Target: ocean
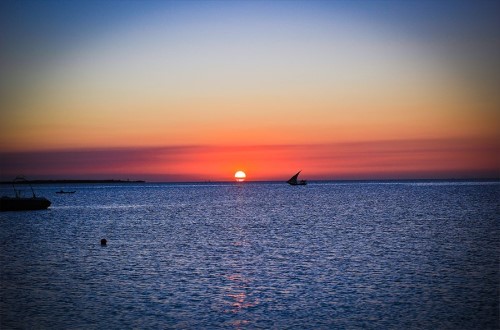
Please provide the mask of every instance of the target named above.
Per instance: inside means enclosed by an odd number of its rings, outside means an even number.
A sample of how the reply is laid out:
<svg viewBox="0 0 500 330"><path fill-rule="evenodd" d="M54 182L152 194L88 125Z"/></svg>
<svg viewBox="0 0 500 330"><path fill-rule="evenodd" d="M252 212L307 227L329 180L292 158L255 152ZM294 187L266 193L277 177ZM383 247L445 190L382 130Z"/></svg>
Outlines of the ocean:
<svg viewBox="0 0 500 330"><path fill-rule="evenodd" d="M142 183L34 185L36 193L53 201L48 211L0 212L0 329L67 329L360 329L499 329L500 271L500 181L425 181L375 182L312 182L306 186L289 186L283 183L239 183L162 184ZM74 194L55 194L59 189L76 190ZM106 247L99 244L102 237L108 241ZM0 192L11 194L7 185Z"/></svg>

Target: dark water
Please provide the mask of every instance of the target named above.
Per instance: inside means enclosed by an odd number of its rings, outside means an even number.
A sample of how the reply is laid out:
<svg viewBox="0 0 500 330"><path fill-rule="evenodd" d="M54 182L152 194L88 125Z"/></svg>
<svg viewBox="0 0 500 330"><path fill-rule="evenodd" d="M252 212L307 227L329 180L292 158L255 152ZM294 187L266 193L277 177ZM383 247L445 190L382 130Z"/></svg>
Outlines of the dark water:
<svg viewBox="0 0 500 330"><path fill-rule="evenodd" d="M43 186L35 187L38 193L52 199L53 205L46 211L0 213L0 269L1 275L0 328L81 329L113 328L192 329L224 328L229 329L350 329L354 328L393 329L499 329L500 182L359 183L313 183L302 188L273 183L173 185L164 184ZM73 195L56 195L61 188L78 191ZM109 241L106 247L99 246L103 236Z"/></svg>

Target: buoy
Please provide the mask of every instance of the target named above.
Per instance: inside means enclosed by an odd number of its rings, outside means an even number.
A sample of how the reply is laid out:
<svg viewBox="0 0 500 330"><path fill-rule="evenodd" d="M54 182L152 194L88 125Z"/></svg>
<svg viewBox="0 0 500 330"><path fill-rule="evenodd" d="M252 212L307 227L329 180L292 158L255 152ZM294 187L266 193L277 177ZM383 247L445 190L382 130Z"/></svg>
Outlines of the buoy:
<svg viewBox="0 0 500 330"><path fill-rule="evenodd" d="M101 238L101 245L103 246L107 245L107 240L103 238L102 240Z"/></svg>

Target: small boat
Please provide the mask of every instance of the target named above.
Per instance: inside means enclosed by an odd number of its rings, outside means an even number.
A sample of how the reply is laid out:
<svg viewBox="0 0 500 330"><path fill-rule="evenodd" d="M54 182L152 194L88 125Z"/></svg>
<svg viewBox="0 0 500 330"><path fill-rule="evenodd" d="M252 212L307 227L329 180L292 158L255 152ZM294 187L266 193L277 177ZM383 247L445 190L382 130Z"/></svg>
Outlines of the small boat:
<svg viewBox="0 0 500 330"><path fill-rule="evenodd" d="M72 194L76 192L77 191L65 191L61 190L56 192L58 194Z"/></svg>
<svg viewBox="0 0 500 330"><path fill-rule="evenodd" d="M287 183L294 186L299 185L306 185L307 183L307 181L305 180L298 180L298 177L301 171L299 171L287 181Z"/></svg>
<svg viewBox="0 0 500 330"><path fill-rule="evenodd" d="M32 197L22 197L20 191L16 189L15 183L27 183L27 180L21 177L17 177L12 183L15 193L15 197L2 196L0 199L0 211L13 211L36 210L41 210L46 209L52 204L49 200L43 197L37 197L32 187L30 186L32 194Z"/></svg>

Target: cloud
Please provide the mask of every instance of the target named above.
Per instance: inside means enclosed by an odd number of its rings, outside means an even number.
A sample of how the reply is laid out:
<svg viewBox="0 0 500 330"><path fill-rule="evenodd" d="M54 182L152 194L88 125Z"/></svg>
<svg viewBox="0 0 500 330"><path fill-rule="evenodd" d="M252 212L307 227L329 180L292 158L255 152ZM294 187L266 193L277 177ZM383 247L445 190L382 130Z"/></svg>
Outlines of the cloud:
<svg viewBox="0 0 500 330"><path fill-rule="evenodd" d="M184 181L231 180L233 172L239 169L246 170L250 180L280 180L297 170L302 169L309 179L441 178L446 177L468 178L473 177L499 177L500 172L499 145L489 140L449 139L427 139L423 140L365 141L347 143L284 145L223 146L205 145L67 150L1 153L1 180L8 180L20 174L33 178L97 178L144 179L152 181Z"/></svg>

